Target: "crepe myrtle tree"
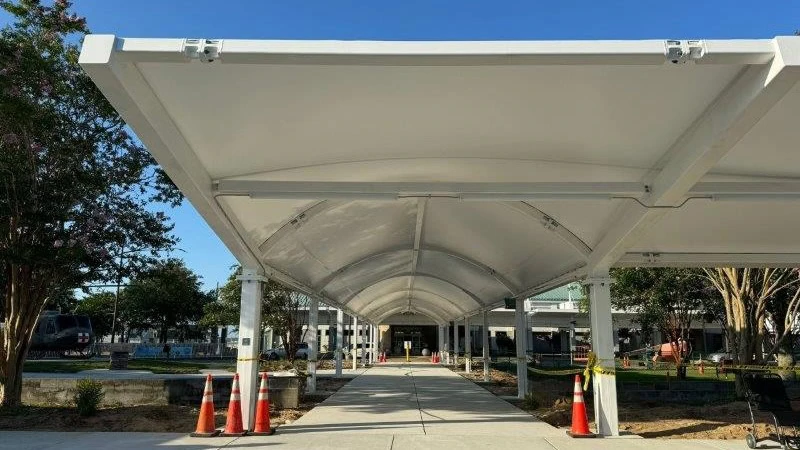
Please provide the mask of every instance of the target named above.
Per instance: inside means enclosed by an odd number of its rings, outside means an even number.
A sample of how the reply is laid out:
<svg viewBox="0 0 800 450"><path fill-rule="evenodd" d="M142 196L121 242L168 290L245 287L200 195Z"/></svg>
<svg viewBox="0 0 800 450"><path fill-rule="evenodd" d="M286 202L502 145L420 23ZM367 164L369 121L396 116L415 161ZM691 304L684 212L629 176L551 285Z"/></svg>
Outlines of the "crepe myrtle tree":
<svg viewBox="0 0 800 450"><path fill-rule="evenodd" d="M127 256L126 272L151 264L158 252L171 248L176 243L165 215L146 207L154 201L177 205L182 197L144 148L127 132L124 122L77 64L79 51L75 43L87 30L85 20L71 13L69 1L59 0L47 7L36 0L0 1L12 19L0 32L0 288L2 292L2 346L0 350L0 407L20 404L23 365L39 315L50 301L65 291L99 281L113 281L125 276L114 256L125 249Z"/></svg>

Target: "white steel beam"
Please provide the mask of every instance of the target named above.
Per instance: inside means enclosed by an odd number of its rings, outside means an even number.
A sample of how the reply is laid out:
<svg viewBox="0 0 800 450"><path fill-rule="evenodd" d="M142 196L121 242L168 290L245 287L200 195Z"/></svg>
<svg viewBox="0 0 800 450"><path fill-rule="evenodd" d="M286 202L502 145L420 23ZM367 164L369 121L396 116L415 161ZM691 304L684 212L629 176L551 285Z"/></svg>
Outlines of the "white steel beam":
<svg viewBox="0 0 800 450"><path fill-rule="evenodd" d="M250 40L226 39L213 43L219 48L216 62L238 64L300 64L411 65L415 66L470 65L661 65L666 63L666 40L532 41L444 41L430 42L396 41ZM770 60L775 52L769 40L708 40L700 41L704 50L701 58L694 60L700 64L762 64ZM198 44L185 39L118 38L114 48L127 61L189 63L185 47Z"/></svg>
<svg viewBox="0 0 800 450"><path fill-rule="evenodd" d="M520 182L514 183L492 182L469 182L457 183L435 182L357 182L337 181L331 182L309 181L273 181L222 179L214 182L214 190L217 195L246 196L259 199L342 199L393 200L405 197L440 197L469 200L471 195L473 200L508 200L545 199L552 195L555 199L582 198L609 198L615 196L643 196L646 192L644 184L635 182Z"/></svg>
<svg viewBox="0 0 800 450"><path fill-rule="evenodd" d="M774 41L776 49L774 60L768 65L747 67L714 101L677 140L665 153L660 164L661 170L656 173L648 183L649 193L642 201L650 208L631 202L622 207L617 221L610 226L601 240L595 247L589 259L589 273L606 270L625 254L646 231L669 211L669 207L677 206L691 189L794 85L798 79L800 63L800 43L795 38L788 42L779 38Z"/></svg>
<svg viewBox="0 0 800 450"><path fill-rule="evenodd" d="M425 214L429 199L421 198L417 200L417 208L415 230L413 247L411 257L412 257L411 264L411 277L409 281L409 289L408 295L409 300L413 294L419 258L420 247L423 237Z"/></svg>
<svg viewBox="0 0 800 450"><path fill-rule="evenodd" d="M800 267L800 253L684 253L640 252L635 253L628 253L618 260L614 267L748 267L753 268L776 267L793 268Z"/></svg>

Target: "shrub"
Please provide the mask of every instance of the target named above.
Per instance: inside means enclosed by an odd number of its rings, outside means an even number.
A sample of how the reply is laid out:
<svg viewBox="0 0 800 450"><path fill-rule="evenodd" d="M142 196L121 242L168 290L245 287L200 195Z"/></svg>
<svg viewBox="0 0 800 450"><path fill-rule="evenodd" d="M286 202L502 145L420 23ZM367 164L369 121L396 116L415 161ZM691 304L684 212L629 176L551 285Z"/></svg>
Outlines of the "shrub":
<svg viewBox="0 0 800 450"><path fill-rule="evenodd" d="M102 387L102 383L98 381L90 379L80 379L76 384L74 399L79 415L84 417L94 415L97 411L99 405L105 395Z"/></svg>
<svg viewBox="0 0 800 450"><path fill-rule="evenodd" d="M521 409L530 411L538 409L541 405L540 395L535 395L535 392L528 392L525 396L520 405Z"/></svg>

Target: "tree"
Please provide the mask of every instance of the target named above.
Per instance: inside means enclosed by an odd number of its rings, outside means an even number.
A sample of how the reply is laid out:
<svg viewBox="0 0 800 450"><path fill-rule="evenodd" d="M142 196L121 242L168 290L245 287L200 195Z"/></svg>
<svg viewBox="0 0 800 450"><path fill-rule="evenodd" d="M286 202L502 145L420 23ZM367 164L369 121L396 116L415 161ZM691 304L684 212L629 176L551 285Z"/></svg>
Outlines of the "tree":
<svg viewBox="0 0 800 450"><path fill-rule="evenodd" d="M298 344L304 340L304 333L302 329L307 316L306 311L309 304L308 299L305 295L296 292L274 281L270 280L263 284L262 303L262 329L269 327L282 338L284 348L288 359L293 362L298 349ZM238 325L240 313L241 295L241 281L237 281L237 276L241 274L241 267L235 266L226 283L220 289L218 302L211 303L206 305L200 324L206 327Z"/></svg>
<svg viewBox="0 0 800 450"><path fill-rule="evenodd" d="M184 265L183 261L170 259L156 265L132 280L122 293L125 312L132 328L141 329L154 328L159 330L159 342L165 343L170 329L178 329L185 336L189 325L196 323L202 316L204 306L214 299L202 291L199 277Z"/></svg>
<svg viewBox="0 0 800 450"><path fill-rule="evenodd" d="M90 319L95 336L98 340L110 334L112 329L112 312L115 300L115 294L111 292L100 292L85 297L78 302L75 312L77 314L87 315ZM118 322L121 320L117 317Z"/></svg>
<svg viewBox="0 0 800 450"><path fill-rule="evenodd" d="M710 305L719 301L719 296L704 276L702 271L697 269L671 268L622 268L613 270L612 275L616 281L612 285L612 303L616 308L637 312L637 320L645 333L655 327L666 337L672 348L672 355L676 364L682 365L689 356L688 352L682 354L678 345L679 339L688 342L692 322L703 318Z"/></svg>
<svg viewBox="0 0 800 450"><path fill-rule="evenodd" d="M796 269L768 268L763 269L747 268L716 268L714 269L705 269L706 276L722 296L724 306L729 342L734 354L735 361L743 365L763 363L766 357L774 353L788 336L786 329L777 339L769 352L764 353L764 344L766 336L766 319L769 313L768 308L770 301L783 290L788 288L797 289L798 276ZM797 292L793 296L794 300L786 303L788 309L783 318L796 318L798 309ZM741 377L737 373L736 382L737 395L744 396L744 388Z"/></svg>
<svg viewBox="0 0 800 450"><path fill-rule="evenodd" d="M140 250L129 256L131 268L143 266L176 242L169 234L171 227L163 213L152 212L145 207L153 201L180 203L180 194L146 151L126 130L124 122L78 65L78 47L72 43L77 35L87 32L85 21L69 12L70 2L58 0L51 6L42 6L39 0L20 0L16 2L0 0L0 5L12 15L12 22L0 31L0 197L0 283L3 295L2 347L0 351L0 406L15 406L21 401L22 368L38 318L48 302L60 294L93 281L119 279L119 266L113 257L122 247Z"/></svg>

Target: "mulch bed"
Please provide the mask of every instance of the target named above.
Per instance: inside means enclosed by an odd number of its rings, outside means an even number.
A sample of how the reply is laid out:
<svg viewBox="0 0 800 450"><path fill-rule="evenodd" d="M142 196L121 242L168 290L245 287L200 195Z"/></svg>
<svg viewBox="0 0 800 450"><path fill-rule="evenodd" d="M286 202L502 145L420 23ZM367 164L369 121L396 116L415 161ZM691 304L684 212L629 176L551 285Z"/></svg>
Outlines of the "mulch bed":
<svg viewBox="0 0 800 450"><path fill-rule="evenodd" d="M102 408L93 417L80 417L75 408L48 406L24 406L12 409L0 409L0 430L61 431L155 432L169 432L188 433L194 431L200 407L173 405L137 405L131 406ZM292 409L272 410L270 414L272 427L295 421L347 383L350 379L318 378L317 383L318 394L305 396L298 408ZM225 424L227 409L215 409L216 424L220 427Z"/></svg>

